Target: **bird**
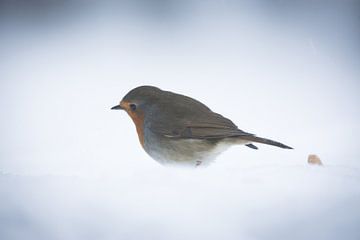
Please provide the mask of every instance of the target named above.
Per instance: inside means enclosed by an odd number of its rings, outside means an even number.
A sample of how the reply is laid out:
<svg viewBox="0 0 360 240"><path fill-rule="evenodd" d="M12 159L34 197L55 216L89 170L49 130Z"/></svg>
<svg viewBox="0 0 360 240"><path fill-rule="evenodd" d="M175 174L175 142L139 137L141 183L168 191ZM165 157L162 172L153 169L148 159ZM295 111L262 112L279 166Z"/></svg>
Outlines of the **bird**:
<svg viewBox="0 0 360 240"><path fill-rule="evenodd" d="M118 104L110 109L115 110L124 110L130 117L134 123L140 144L148 155L162 165L171 166L188 166L192 167L207 166L216 159L217 156L233 145L244 145L253 149L259 149L252 143L258 143L270 145L285 149L294 149L284 144L270 139L257 136L239 129L231 120L213 111L204 104L193 98L180 94L169 91L165 91L155 86L139 86L129 91Z"/></svg>

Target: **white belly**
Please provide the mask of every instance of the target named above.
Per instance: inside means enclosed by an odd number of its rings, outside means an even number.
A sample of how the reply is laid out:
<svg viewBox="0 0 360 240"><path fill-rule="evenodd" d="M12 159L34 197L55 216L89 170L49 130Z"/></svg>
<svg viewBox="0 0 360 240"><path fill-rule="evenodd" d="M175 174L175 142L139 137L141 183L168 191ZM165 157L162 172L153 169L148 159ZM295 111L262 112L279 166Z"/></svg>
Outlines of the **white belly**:
<svg viewBox="0 0 360 240"><path fill-rule="evenodd" d="M161 164L165 165L188 166L206 166L210 164L219 154L228 149L231 145L235 144L234 140L223 140L216 142L209 142L205 140L191 139L165 139L168 141L155 141L162 143L157 145L153 145L154 141L150 144L145 142L145 149L150 156ZM236 141L236 144L240 144L240 141Z"/></svg>

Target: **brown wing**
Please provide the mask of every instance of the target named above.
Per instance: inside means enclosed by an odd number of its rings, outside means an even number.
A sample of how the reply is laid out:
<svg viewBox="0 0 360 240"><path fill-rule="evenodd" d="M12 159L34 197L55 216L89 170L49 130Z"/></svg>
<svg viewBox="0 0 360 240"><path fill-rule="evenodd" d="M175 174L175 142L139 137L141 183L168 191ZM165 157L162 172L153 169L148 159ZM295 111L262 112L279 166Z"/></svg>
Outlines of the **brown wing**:
<svg viewBox="0 0 360 240"><path fill-rule="evenodd" d="M198 139L218 139L230 137L243 136L252 136L252 134L247 133L238 129L231 129L216 127L210 127L188 126L181 130L180 130L178 135L164 135L167 137L187 138Z"/></svg>
<svg viewBox="0 0 360 240"><path fill-rule="evenodd" d="M154 109L152 116L155 116L148 122L151 122L149 129L153 132L169 138L190 139L219 139L228 137L243 136L252 136L254 135L241 130L230 120L217 113L213 112L203 104L193 99L180 95L181 101L172 102L171 104L167 102L162 102L160 108Z"/></svg>

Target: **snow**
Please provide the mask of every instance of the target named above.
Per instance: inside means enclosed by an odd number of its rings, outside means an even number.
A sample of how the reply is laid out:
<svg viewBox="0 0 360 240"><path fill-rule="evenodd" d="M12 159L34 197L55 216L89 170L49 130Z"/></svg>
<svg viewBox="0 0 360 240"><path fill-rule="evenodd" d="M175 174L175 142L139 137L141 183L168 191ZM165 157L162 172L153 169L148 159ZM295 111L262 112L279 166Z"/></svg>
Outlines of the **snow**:
<svg viewBox="0 0 360 240"><path fill-rule="evenodd" d="M229 163L203 169L191 170L154 167L146 169L134 169L133 174L96 178L53 176L31 176L1 175L1 195L2 203L0 209L1 235L3 239L223 239L337 239L341 238L352 239L359 239L358 223L360 219L360 210L358 206L360 198L360 175L358 169L335 166L320 167L316 166L282 164L270 166L258 166L254 163L234 166Z"/></svg>
<svg viewBox="0 0 360 240"><path fill-rule="evenodd" d="M225 1L221 6L212 1L194 4L174 5L178 15L164 15L165 21L138 12L126 5L121 12L109 2L80 10L74 5L71 12L48 12L50 18L43 21L0 15L0 29L3 33L0 39L0 108L2 112L0 123L0 240L99 239L239 239L247 240L278 239L360 239L359 223L360 219L360 154L358 140L360 134L359 81L358 28L352 3L334 2L315 7L309 2L289 4L284 8L253 4L247 2ZM140 85L152 85L194 97L233 121L240 129L282 142L295 148L288 150L258 144L259 151L242 146L234 146L222 154L207 168L188 169L163 167L146 155L139 143L133 123L125 113L110 110L130 89ZM324 166L313 166L306 164L309 153L319 155Z"/></svg>

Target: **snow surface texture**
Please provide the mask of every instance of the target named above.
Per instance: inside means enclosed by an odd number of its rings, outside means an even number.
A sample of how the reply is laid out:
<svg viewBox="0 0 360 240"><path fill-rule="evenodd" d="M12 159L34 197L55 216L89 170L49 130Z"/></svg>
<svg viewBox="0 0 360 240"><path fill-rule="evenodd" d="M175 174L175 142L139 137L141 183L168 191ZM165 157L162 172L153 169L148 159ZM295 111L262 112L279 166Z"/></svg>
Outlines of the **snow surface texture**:
<svg viewBox="0 0 360 240"><path fill-rule="evenodd" d="M15 8L1 12L0 65L0 107L2 114L0 129L0 240L103 239L248 239L360 239L360 154L358 137L360 133L359 52L358 4L335 0L322 6L322 1L277 5L267 5L268 1L190 1L141 5L105 3L86 6L74 0L75 5L37 6L17 12ZM146 155L139 144L133 124L125 113L109 110L132 88L146 83L194 97L235 122L240 129L277 140L296 148L287 150L261 145L257 151L243 146L233 147L218 157L215 163L204 169L186 169L164 168ZM319 154L324 166L307 165L308 154Z"/></svg>

